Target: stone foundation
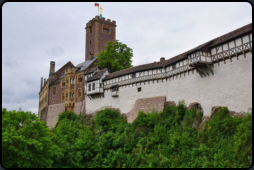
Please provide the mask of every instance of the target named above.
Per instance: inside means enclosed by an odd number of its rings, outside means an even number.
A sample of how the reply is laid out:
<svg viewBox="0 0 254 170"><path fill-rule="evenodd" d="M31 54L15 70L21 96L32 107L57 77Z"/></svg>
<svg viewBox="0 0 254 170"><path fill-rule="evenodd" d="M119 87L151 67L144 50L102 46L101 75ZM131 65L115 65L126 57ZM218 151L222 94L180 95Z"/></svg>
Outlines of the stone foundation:
<svg viewBox="0 0 254 170"><path fill-rule="evenodd" d="M51 128L55 127L58 121L58 117L59 113L60 113L65 110L65 108L64 103L59 103L61 104L49 105L48 107L47 122L48 127Z"/></svg>
<svg viewBox="0 0 254 170"><path fill-rule="evenodd" d="M128 123L132 123L136 118L138 114L139 111L142 111L146 113L146 112L150 113L154 110L159 112L162 111L162 112L164 111L164 107L166 100L166 96L157 96L159 97L143 98L137 99L135 103L134 107L131 111L126 114Z"/></svg>

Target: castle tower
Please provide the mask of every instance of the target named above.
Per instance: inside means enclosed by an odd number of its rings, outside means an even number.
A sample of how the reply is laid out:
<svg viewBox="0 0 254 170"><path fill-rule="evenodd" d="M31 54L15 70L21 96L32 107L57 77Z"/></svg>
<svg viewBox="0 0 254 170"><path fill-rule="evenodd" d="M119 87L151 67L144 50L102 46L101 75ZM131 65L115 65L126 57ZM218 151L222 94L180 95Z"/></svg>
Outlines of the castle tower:
<svg viewBox="0 0 254 170"><path fill-rule="evenodd" d="M86 40L85 57L85 61L89 60L93 57L96 57L100 51L104 50L105 48L106 43L109 41L115 41L116 29L116 22L114 21L110 21L110 19L105 20L105 18L103 17L99 18L101 17L97 16L96 17L89 21L86 25Z"/></svg>

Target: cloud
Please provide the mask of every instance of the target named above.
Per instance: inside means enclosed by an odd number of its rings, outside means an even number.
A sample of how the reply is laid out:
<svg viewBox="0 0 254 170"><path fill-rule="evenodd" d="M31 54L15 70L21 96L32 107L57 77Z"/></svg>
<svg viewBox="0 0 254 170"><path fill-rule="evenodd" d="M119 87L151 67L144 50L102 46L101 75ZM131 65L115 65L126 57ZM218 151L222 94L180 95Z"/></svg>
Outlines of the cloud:
<svg viewBox="0 0 254 170"><path fill-rule="evenodd" d="M41 77L48 78L50 61L56 61L56 71L69 61L76 65L84 61L85 57L85 29L86 23L99 13L93 2L70 3L46 2L25 2L9 2L3 4L2 12L2 105L9 110L22 108L24 111L29 110L34 112L38 112L38 107L40 84ZM252 8L250 4L245 2L217 3L183 3L155 2L147 3L117 2L111 3L101 2L103 9L102 13L103 17L116 21L116 39L133 49L133 66L159 61L160 57L164 57L168 59L191 49L201 44L252 22Z"/></svg>

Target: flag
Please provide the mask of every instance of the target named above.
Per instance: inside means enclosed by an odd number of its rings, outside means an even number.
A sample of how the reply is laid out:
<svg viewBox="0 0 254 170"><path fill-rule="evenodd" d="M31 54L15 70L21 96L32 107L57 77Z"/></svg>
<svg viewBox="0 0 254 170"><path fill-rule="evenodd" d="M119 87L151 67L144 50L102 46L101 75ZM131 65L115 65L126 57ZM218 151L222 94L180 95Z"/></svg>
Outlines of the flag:
<svg viewBox="0 0 254 170"><path fill-rule="evenodd" d="M99 8L99 4L97 3L96 2L94 6L96 7L97 5Z"/></svg>

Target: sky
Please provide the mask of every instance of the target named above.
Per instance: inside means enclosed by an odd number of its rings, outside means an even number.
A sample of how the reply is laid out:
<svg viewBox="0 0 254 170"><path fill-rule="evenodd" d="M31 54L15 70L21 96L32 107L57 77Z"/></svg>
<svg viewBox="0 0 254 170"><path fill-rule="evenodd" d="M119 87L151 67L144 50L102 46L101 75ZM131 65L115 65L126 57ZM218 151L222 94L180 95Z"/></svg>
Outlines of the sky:
<svg viewBox="0 0 254 170"><path fill-rule="evenodd" d="M94 3L98 3L103 8L102 15L106 19L110 19L116 21L116 39L133 49L132 65L135 66L159 61L161 57L168 59L180 54L208 41L246 25L252 22L252 7L250 3L246 2L204 3L196 3L148 2L144 3L122 2L115 2L111 3L101 2L37 2L7 2L2 5L2 108L7 108L7 110L19 110L20 106L25 111L30 111L38 115L39 92L40 90L41 77L48 79L49 71L50 61L56 61L55 71L59 69L65 64L70 61L75 65L85 61L85 29L86 23L98 14L98 7L94 7Z"/></svg>

